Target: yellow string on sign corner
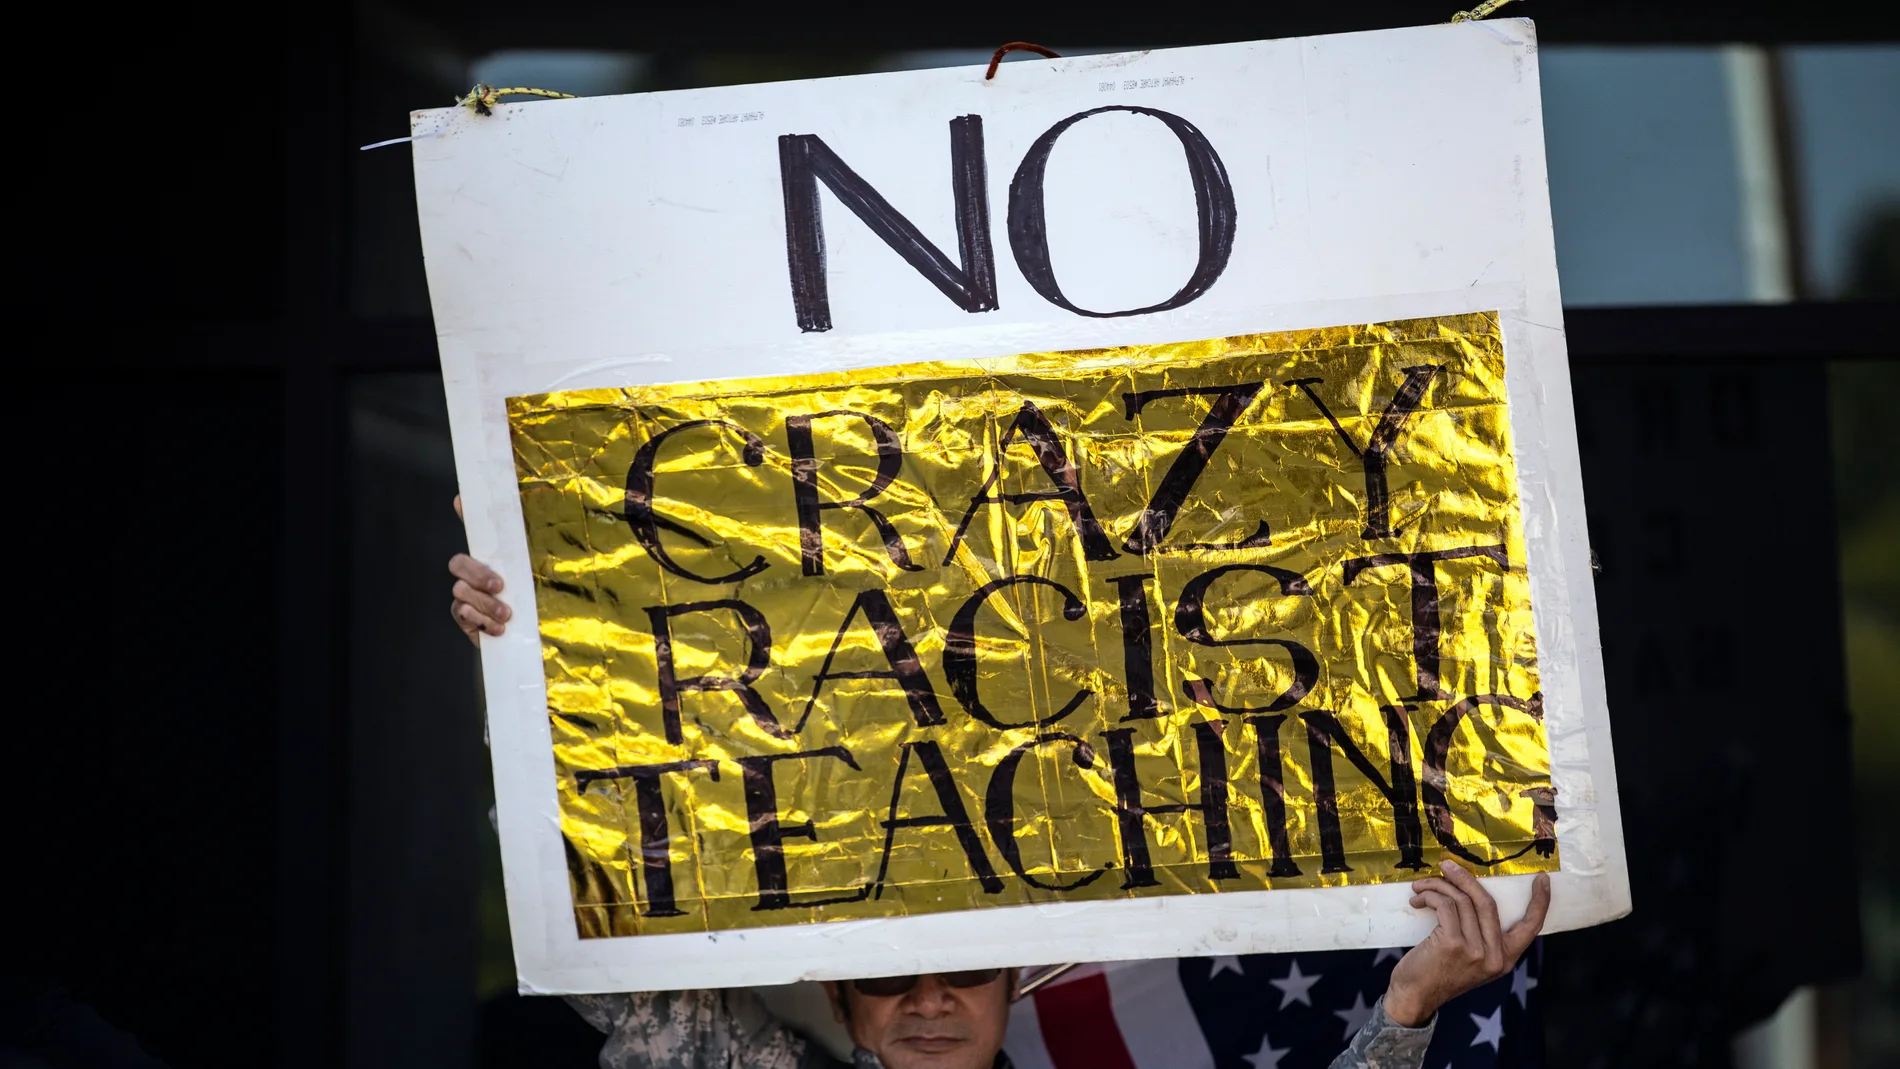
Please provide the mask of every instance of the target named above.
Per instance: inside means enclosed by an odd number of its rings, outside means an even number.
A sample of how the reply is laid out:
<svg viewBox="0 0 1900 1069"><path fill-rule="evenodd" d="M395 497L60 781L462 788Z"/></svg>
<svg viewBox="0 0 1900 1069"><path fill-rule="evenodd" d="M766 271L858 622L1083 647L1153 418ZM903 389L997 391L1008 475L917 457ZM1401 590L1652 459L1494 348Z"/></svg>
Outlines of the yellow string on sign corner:
<svg viewBox="0 0 1900 1069"><path fill-rule="evenodd" d="M505 96L532 96L547 99L577 99L576 95L551 90L529 87L495 87L477 83L466 96L456 99L456 105L470 108L481 114L487 114Z"/></svg>
<svg viewBox="0 0 1900 1069"><path fill-rule="evenodd" d="M1485 0L1472 9L1458 12L1449 20L1450 23L1483 20L1512 0Z"/></svg>

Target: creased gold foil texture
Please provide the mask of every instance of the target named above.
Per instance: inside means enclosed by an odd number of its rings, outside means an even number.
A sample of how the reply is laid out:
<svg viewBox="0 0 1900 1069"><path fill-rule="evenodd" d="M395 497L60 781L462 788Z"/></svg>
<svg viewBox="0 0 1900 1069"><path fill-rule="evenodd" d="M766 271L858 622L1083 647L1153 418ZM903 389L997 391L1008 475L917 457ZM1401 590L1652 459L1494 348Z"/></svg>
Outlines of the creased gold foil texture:
<svg viewBox="0 0 1900 1069"><path fill-rule="evenodd" d="M1554 814L1497 315L1489 313L1112 349L1030 354L958 364L902 362L872 370L514 397L508 402L541 631L560 800L578 928L584 936L714 930L1045 902L1408 880L1446 855L1493 874L1555 869Z"/></svg>

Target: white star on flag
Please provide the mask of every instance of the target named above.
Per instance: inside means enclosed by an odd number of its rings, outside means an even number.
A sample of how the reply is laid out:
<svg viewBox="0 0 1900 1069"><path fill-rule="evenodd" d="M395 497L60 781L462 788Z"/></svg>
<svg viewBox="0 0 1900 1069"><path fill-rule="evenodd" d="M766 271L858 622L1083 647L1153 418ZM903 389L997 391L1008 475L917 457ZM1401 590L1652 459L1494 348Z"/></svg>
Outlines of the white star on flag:
<svg viewBox="0 0 1900 1069"><path fill-rule="evenodd" d="M1231 971L1244 976L1244 971L1237 956L1224 956L1211 959L1209 975L1210 980L1226 971Z"/></svg>
<svg viewBox="0 0 1900 1069"><path fill-rule="evenodd" d="M1334 1011L1334 1015L1345 1021L1344 1038L1348 1040L1358 1032L1372 1016L1373 1008L1365 1003L1363 993L1356 993L1354 1005L1344 1010Z"/></svg>
<svg viewBox="0 0 1900 1069"><path fill-rule="evenodd" d="M1255 1069L1278 1069L1280 1060L1285 1054L1290 1052L1290 1048L1273 1048L1270 1044L1270 1037L1263 1034L1261 1046L1258 1052L1254 1054L1241 1056Z"/></svg>
<svg viewBox="0 0 1900 1069"><path fill-rule="evenodd" d="M1382 948L1376 951L1372 967L1376 968L1389 957L1395 962L1401 959L1405 951L1401 948Z"/></svg>
<svg viewBox="0 0 1900 1069"><path fill-rule="evenodd" d="M1321 975L1304 976L1298 968L1297 959L1291 962L1288 975L1279 979L1269 979L1269 984L1282 992L1282 999L1279 1008L1284 1009L1296 1002L1312 1006L1310 988L1321 979Z"/></svg>
<svg viewBox="0 0 1900 1069"><path fill-rule="evenodd" d="M1502 1013L1502 1005L1490 1015L1485 1017L1475 1014L1467 1014L1479 1030L1471 1045L1473 1047L1484 1044L1490 1044L1496 1053L1500 1049L1503 1036Z"/></svg>
<svg viewBox="0 0 1900 1069"><path fill-rule="evenodd" d="M1528 993L1539 985L1539 980L1528 976L1528 959L1520 962L1513 972L1511 986L1511 993L1519 1000L1521 1008L1527 1008Z"/></svg>

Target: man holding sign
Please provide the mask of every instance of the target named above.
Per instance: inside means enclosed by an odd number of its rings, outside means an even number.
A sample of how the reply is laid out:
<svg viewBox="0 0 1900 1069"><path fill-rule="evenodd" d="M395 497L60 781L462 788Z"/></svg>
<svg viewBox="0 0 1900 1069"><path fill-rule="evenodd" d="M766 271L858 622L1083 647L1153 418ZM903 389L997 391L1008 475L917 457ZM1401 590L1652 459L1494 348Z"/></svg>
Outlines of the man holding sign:
<svg viewBox="0 0 1900 1069"><path fill-rule="evenodd" d="M1430 936L1400 958L1387 991L1348 1046L1332 1063L1333 1069L1414 1069L1421 1064L1434 1030L1436 1010L1448 1000L1508 973L1537 936L1549 904L1549 880L1539 874L1526 916L1503 930L1493 898L1465 868L1448 859L1440 865L1444 876L1415 881L1411 906L1434 911L1438 921ZM836 1019L850 1031L854 1069L987 1069L1008 1064L1002 1050L1018 971L994 968L930 975L889 976L825 984ZM600 1057L602 1069L711 1069L742 1065L762 1069L819 1069L837 1064L818 1046L774 1020L747 990L577 996L570 1001L587 1021L609 1035ZM460 553L448 565L455 578L451 614L472 643L482 634L502 635L512 612L499 597L504 583L490 568Z"/></svg>
<svg viewBox="0 0 1900 1069"><path fill-rule="evenodd" d="M1017 968L1040 962L1206 958L1410 946L1375 1013L1362 999L1338 1014L1363 1063L1414 1061L1443 999L1510 968L1537 931L1600 923L1629 909L1543 171L1535 33L1516 21L1049 61L1006 79L958 69L415 114L418 203L472 557L458 562L457 618L480 642L494 747L498 830L521 990L575 996L629 1059L796 1064L807 1048L731 989L822 979L858 1047L889 1065L983 1065L997 1053ZM1499 1025L1450 1015L1446 1043L1496 1045ZM522 594L508 629L496 573Z"/></svg>

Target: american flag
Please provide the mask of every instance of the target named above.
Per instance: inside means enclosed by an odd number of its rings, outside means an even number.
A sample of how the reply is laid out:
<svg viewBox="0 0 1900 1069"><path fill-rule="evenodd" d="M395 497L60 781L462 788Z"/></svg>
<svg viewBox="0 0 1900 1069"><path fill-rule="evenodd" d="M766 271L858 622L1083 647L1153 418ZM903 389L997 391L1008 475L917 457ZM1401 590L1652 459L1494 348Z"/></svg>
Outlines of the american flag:
<svg viewBox="0 0 1900 1069"><path fill-rule="evenodd" d="M1325 1069L1369 1016L1403 950L1386 949L1160 960L1085 966L1072 971L1019 1002L1013 1010L1005 1049L1018 1069ZM1543 1038L1537 997L1542 951L1540 938L1507 975L1442 1006L1424 1069L1521 1069L1543 1065Z"/></svg>

